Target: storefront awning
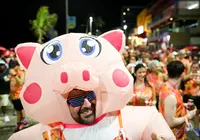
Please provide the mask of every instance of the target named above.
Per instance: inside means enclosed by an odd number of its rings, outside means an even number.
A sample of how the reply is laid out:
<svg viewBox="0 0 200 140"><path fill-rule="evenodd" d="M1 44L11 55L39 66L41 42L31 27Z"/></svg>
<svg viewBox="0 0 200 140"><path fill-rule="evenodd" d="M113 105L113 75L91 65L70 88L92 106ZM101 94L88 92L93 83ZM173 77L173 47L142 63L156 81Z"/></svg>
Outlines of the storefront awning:
<svg viewBox="0 0 200 140"><path fill-rule="evenodd" d="M147 40L147 43L158 42L160 41L160 37L158 36L159 37L154 37Z"/></svg>

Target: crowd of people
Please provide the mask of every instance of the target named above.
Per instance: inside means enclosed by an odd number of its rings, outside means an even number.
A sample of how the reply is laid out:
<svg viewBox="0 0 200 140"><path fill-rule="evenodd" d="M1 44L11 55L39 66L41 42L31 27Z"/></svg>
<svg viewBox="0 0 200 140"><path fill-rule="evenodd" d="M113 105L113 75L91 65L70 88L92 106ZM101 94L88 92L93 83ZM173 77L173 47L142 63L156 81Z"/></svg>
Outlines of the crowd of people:
<svg viewBox="0 0 200 140"><path fill-rule="evenodd" d="M192 119L194 123L193 129L196 135L200 136L199 122L200 116L199 117L200 105L200 61L199 57L194 55L189 57L189 56L184 50L180 50L177 54L169 50L163 50L156 54L150 54L150 52L143 52L135 51L128 49L122 54L122 59L128 70L132 74L134 81L134 89L133 93L135 96L129 101L128 105L139 106L155 106L163 116L176 137L178 139L184 139L187 137L186 130L191 130L191 125L190 120ZM22 86L24 82L25 75L25 71L21 68L17 60L14 52L7 54L1 55L0 62L0 103L5 122L9 122L10 120L6 110L9 100L13 103L14 108L17 114L17 123L15 132L16 132L24 128L23 127L29 125L25 118L25 114L19 97ZM194 104L193 108L190 107Z"/></svg>
<svg viewBox="0 0 200 140"><path fill-rule="evenodd" d="M1 112L3 113L4 117L4 122L10 122L10 118L8 114L8 106L10 101L13 105L14 106L13 115L17 115L17 122L15 132L16 132L23 129L26 126L28 126L28 123L25 118L25 113L19 97L22 86L24 82L25 76L25 72L20 66L16 58L14 51L10 50L6 50L5 52L1 53L0 64L0 100Z"/></svg>
<svg viewBox="0 0 200 140"><path fill-rule="evenodd" d="M144 106L150 106L155 105L159 111L162 114L169 126L172 130L177 139L186 139L186 130L188 131L193 129L196 135L200 136L199 122L200 116L199 117L200 103L200 60L198 55L188 54L186 50L170 51L170 49L162 50L157 51L152 53L148 52L142 52L135 50L127 49L123 54L122 58L126 66L129 71L133 76L134 80L134 89L133 94L135 95L132 100L128 103L129 105ZM194 124L193 128L190 122L192 118ZM192 110L190 106L193 106Z"/></svg>

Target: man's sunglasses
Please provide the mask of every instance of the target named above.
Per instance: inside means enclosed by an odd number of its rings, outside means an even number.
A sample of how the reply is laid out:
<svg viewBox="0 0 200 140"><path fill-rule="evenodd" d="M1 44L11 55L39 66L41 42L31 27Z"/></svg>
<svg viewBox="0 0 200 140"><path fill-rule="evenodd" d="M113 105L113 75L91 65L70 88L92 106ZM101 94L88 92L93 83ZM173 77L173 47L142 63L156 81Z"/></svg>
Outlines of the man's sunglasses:
<svg viewBox="0 0 200 140"><path fill-rule="evenodd" d="M85 99L89 100L90 101L94 100L96 97L95 93L93 91L89 91L88 93L82 96L76 97L77 98L72 98L67 100L67 104L73 107L75 107L83 105Z"/></svg>

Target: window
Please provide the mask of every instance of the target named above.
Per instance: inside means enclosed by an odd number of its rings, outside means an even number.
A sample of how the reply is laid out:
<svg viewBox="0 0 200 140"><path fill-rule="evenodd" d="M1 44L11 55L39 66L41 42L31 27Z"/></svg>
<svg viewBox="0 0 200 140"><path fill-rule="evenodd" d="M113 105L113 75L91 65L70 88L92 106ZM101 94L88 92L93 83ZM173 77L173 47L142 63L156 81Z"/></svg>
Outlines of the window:
<svg viewBox="0 0 200 140"><path fill-rule="evenodd" d="M189 9L187 10L199 9L199 1L179 1L178 6L179 9Z"/></svg>

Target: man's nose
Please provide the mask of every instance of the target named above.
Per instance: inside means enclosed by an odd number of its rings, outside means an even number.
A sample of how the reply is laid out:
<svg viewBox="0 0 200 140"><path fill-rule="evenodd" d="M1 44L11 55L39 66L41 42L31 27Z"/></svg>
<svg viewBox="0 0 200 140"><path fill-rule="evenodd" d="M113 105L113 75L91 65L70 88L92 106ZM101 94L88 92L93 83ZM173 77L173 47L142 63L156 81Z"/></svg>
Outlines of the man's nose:
<svg viewBox="0 0 200 140"><path fill-rule="evenodd" d="M85 97L84 102L82 106L83 107L88 107L86 108L91 107L91 102L86 98Z"/></svg>

